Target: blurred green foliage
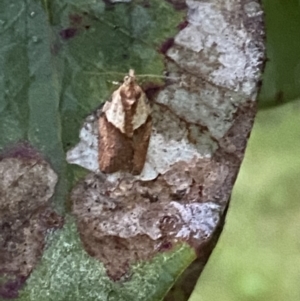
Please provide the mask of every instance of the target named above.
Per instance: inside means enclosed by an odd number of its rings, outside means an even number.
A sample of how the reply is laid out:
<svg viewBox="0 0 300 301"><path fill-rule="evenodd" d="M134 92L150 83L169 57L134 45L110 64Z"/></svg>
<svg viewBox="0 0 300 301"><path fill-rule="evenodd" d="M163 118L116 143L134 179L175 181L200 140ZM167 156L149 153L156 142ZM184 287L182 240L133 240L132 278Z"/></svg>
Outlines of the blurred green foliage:
<svg viewBox="0 0 300 301"><path fill-rule="evenodd" d="M229 301L293 301L300 300L300 190L299 186L300 172L300 98L300 65L300 0L266 0L263 1L266 17L267 62L261 92L259 96L259 109L270 108L266 110L259 110L249 142L244 160L235 186L223 233L189 301L212 301L216 300Z"/></svg>

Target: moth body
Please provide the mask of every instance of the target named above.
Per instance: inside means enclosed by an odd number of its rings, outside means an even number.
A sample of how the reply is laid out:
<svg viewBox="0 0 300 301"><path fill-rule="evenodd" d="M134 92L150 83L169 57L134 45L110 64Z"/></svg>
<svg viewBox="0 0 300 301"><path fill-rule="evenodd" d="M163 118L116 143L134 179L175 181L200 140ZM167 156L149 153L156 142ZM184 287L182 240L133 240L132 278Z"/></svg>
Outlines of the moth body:
<svg viewBox="0 0 300 301"><path fill-rule="evenodd" d="M125 76L123 84L112 94L111 100L106 102L103 108L99 118L99 167L102 172L111 173L118 171L127 171L136 174L141 173L145 162L152 128L151 109L145 94L140 86L136 82L133 70L129 70L129 75Z"/></svg>

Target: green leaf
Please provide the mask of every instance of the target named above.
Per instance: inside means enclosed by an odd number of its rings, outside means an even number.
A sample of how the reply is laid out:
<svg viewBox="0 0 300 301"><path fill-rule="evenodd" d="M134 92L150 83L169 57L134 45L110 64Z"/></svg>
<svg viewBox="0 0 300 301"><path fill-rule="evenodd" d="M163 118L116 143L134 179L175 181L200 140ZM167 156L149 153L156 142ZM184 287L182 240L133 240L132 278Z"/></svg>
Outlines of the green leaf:
<svg viewBox="0 0 300 301"><path fill-rule="evenodd" d="M126 73L129 68L134 68L137 74L162 74L164 67L163 56L157 50L166 39L173 37L177 30L176 26L182 21L183 15L174 11L173 7L166 2L158 0L152 1L147 9L144 1L134 1L129 4L110 5L103 2L72 0L67 1L3 0L0 4L0 131L0 150L4 150L20 140L29 141L51 164L60 179L54 199L55 208L61 212L66 211L65 201L68 189L85 172L77 167L67 166L65 159L65 151L77 143L79 130L84 118L107 98L113 89L112 80L121 80L123 76L116 76L111 72ZM63 229L49 236L48 246L44 253L40 263L33 271L18 299L31 301L62 300L161 300L166 293L182 272L196 257L193 249L184 244L167 253L159 254L151 262L138 264L133 267L131 279L123 283L114 283L108 277L102 264L86 254L81 245L74 221L66 212L66 221Z"/></svg>
<svg viewBox="0 0 300 301"><path fill-rule="evenodd" d="M297 99L300 95L300 36L299 32L300 22L300 17L299 0L284 1L278 0L265 0L263 2L265 11L266 33L267 57L266 67L263 77L263 83L259 97L259 104L261 108L266 108L282 104Z"/></svg>
<svg viewBox="0 0 300 301"><path fill-rule="evenodd" d="M81 245L73 219L68 218L65 227L61 232L54 235L50 240L50 247L44 254L42 262L29 279L26 287L18 300L26 301L43 300L47 301L54 300L108 300L112 301L123 300L161 300L178 277L195 257L194 251L185 244L169 253L163 253L155 257L151 262L145 263L141 263L133 267L130 281L120 282L114 282L109 279L102 264L86 254Z"/></svg>

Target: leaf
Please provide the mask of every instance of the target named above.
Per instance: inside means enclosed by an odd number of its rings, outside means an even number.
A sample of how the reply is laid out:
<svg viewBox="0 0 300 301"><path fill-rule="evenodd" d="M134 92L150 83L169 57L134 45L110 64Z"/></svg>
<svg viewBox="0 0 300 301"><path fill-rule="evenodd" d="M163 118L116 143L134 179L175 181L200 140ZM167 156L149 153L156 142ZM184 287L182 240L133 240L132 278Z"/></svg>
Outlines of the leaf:
<svg viewBox="0 0 300 301"><path fill-rule="evenodd" d="M259 97L259 108L268 108L298 99L300 95L300 84L299 80L300 76L300 67L299 54L300 50L299 33L297 29L300 25L299 1L295 0L291 1L269 0L264 1L266 29L267 56L266 67L263 78L263 82Z"/></svg>
<svg viewBox="0 0 300 301"><path fill-rule="evenodd" d="M113 4L109 1L87 2L82 0L56 1L17 0L12 3L7 0L0 2L0 47L1 51L0 100L1 128L0 147L3 152L20 141L28 141L52 166L60 178L53 201L55 209L65 214L65 224L62 230L50 234L41 261L33 270L17 300L162 300L170 288L198 253L201 267L205 264L217 238L216 227L222 223L233 183L240 164L255 112L254 106L263 55L260 6L254 1L253 7L240 7L235 0L226 8L222 2L214 4L195 1L180 1L142 0ZM96 231L90 233L90 240L86 239L81 227L81 209L88 205L89 197L84 197L75 211L75 192L79 191L79 199L92 190L80 190L89 180L106 182L101 177L65 162L65 153L76 148L79 141L78 134L82 125L94 125L90 118L115 89L111 81L123 79L118 74L126 72L133 67L137 74L162 75L165 69L170 75L170 83L154 77L144 83L148 96L153 103L153 116L157 134L153 134L148 153L156 160L154 166L158 171L157 179L153 182L122 175L123 180L138 181L139 186L148 188L152 197L143 201L138 193L139 201L150 207L143 234L150 247L144 248L133 234L128 241L115 232L116 241L123 242L108 250L113 254L121 250L122 254L101 262L92 257L86 243L95 240ZM131 256L120 280L114 282L109 272L109 266L116 268L119 258L123 265L126 256ZM158 211L150 202L156 189L165 184L167 190L158 192ZM238 19L230 24L238 9L244 13L242 33ZM130 243L140 249L125 256L126 248ZM113 235L106 235L109 243L95 246L101 250L114 240ZM69 208L67 192L72 189L73 210ZM87 229L99 220L88 217ZM153 229L162 236L151 238ZM126 194L135 196L136 191L126 190ZM134 198L128 198L122 204L129 204ZM146 250L147 256L141 256L142 249ZM179 184L186 188L177 192ZM153 156L156 147L159 155Z"/></svg>

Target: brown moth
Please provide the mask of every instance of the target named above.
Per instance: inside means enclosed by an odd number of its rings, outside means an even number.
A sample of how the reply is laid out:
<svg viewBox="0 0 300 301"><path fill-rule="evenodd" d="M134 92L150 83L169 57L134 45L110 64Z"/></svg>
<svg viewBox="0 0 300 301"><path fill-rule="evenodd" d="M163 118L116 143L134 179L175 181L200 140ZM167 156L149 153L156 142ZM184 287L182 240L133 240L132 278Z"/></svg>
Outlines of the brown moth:
<svg viewBox="0 0 300 301"><path fill-rule="evenodd" d="M127 171L136 174L140 174L144 166L152 128L151 109L146 96L142 89L136 82L134 70L130 70L128 75L125 76L123 84L112 94L111 100L106 102L104 105L98 121L99 133L99 140L98 144L99 150L98 155L99 167L102 172L111 173L118 171Z"/></svg>

